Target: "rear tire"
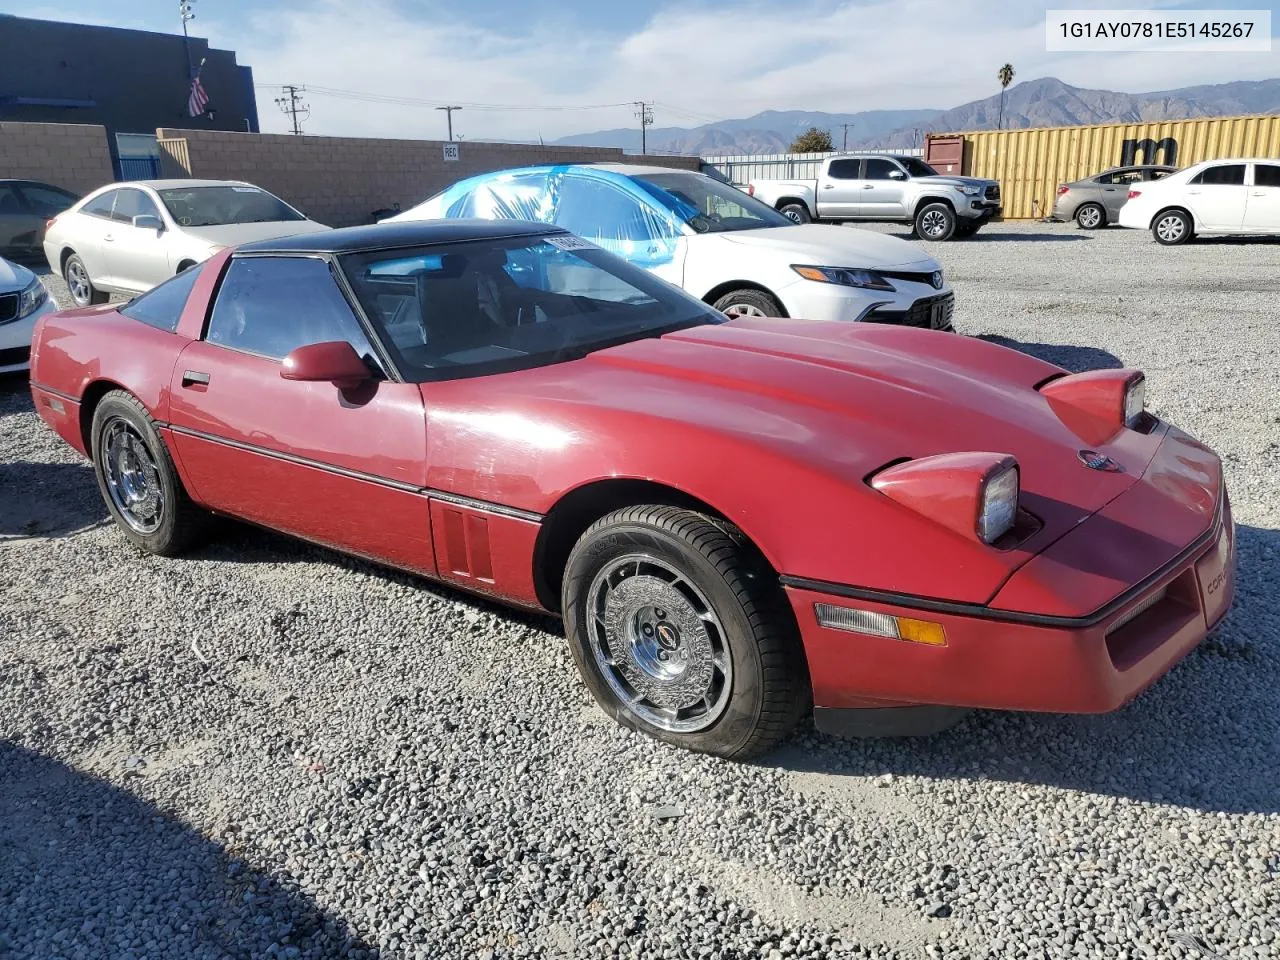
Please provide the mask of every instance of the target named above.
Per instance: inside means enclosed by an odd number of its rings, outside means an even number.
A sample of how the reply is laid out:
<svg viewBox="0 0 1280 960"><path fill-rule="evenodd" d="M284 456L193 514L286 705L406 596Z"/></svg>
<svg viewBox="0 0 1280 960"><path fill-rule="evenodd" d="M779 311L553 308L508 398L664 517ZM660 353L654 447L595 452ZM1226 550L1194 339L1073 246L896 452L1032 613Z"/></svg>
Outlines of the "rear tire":
<svg viewBox="0 0 1280 960"><path fill-rule="evenodd" d="M1107 226L1107 216L1105 210L1101 205L1094 203L1087 203L1080 206L1077 210L1074 218L1081 229L1092 230Z"/></svg>
<svg viewBox="0 0 1280 960"><path fill-rule="evenodd" d="M713 305L715 309L730 316L784 317L785 313L780 303L770 294L754 288L738 288L720 297Z"/></svg>
<svg viewBox="0 0 1280 960"><path fill-rule="evenodd" d="M798 224L806 224L812 221L811 215L807 207L802 204L796 203L788 203L781 206L778 210L781 214L794 222Z"/></svg>
<svg viewBox="0 0 1280 960"><path fill-rule="evenodd" d="M955 235L957 227L957 218L952 208L943 203L936 202L928 204L918 211L914 221L915 232L923 239L938 242L949 240Z"/></svg>
<svg viewBox="0 0 1280 960"><path fill-rule="evenodd" d="M1188 241L1194 235L1194 224L1189 214L1182 210L1175 209L1162 212L1153 220L1151 228L1153 237L1159 244L1168 246L1179 245Z"/></svg>
<svg viewBox="0 0 1280 960"><path fill-rule="evenodd" d="M183 552L204 532L208 514L192 502L182 484L166 446L145 407L137 398L121 389L106 394L95 408L92 421L90 450L100 491L113 520L131 542L145 552L163 556L174 556Z"/></svg>
<svg viewBox="0 0 1280 960"><path fill-rule="evenodd" d="M95 287L81 257L73 252L66 259L63 265L63 278L67 285L70 294L77 307L84 307L107 302L109 295Z"/></svg>
<svg viewBox="0 0 1280 960"><path fill-rule="evenodd" d="M690 510L649 504L617 510L591 525L571 551L561 594L566 632L577 668L599 705L620 724L682 748L729 758L744 758L767 751L786 738L810 705L808 675L797 630L772 573L737 529Z"/></svg>

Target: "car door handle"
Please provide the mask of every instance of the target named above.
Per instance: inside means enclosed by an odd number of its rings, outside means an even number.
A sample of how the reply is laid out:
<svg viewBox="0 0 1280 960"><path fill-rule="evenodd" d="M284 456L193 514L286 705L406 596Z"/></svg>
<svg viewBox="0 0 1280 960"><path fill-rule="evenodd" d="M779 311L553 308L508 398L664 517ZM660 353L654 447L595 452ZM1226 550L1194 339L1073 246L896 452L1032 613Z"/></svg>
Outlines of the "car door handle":
<svg viewBox="0 0 1280 960"><path fill-rule="evenodd" d="M104 235L103 240L109 242L113 242L114 238L112 235Z"/></svg>
<svg viewBox="0 0 1280 960"><path fill-rule="evenodd" d="M876 187L872 184L864 184L861 189L868 190L873 189Z"/></svg>
<svg viewBox="0 0 1280 960"><path fill-rule="evenodd" d="M1267 195L1265 191L1254 191L1251 195L1255 197L1263 197Z"/></svg>
<svg viewBox="0 0 1280 960"><path fill-rule="evenodd" d="M827 190L831 189L834 189L834 185L830 184L825 184L822 188Z"/></svg>
<svg viewBox="0 0 1280 960"><path fill-rule="evenodd" d="M1190 195L1198 195L1202 192L1198 190L1189 190L1186 192Z"/></svg>
<svg viewBox="0 0 1280 960"><path fill-rule="evenodd" d="M210 382L210 374L203 372L191 370L185 370L181 379L181 384L184 388L193 386L198 384L207 386Z"/></svg>

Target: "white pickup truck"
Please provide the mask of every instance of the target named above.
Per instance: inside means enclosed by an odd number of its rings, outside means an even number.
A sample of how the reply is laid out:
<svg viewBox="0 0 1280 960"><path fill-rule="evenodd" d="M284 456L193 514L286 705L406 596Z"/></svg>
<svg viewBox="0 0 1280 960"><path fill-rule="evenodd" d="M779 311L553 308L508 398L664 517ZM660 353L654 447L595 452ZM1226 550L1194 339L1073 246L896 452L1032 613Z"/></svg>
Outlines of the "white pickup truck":
<svg viewBox="0 0 1280 960"><path fill-rule="evenodd" d="M768 204L797 223L848 221L878 221L911 223L916 235L935 242L971 235L1001 210L1000 187L997 181L976 178L941 175L917 157L849 154L825 159L816 180L752 180L745 192Z"/></svg>

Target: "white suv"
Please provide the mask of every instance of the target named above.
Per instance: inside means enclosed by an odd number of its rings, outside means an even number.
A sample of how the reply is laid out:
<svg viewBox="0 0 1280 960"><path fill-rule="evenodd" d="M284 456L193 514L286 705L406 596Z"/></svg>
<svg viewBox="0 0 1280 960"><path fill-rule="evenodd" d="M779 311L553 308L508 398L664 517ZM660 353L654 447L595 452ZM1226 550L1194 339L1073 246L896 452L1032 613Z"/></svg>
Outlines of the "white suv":
<svg viewBox="0 0 1280 960"><path fill-rule="evenodd" d="M1163 245L1182 244L1196 234L1237 235L1263 235L1280 233L1280 160L1259 158L1204 161L1157 181L1135 185L1129 192L1127 201L1121 209L1118 223L1124 227L1151 230L1156 241Z"/></svg>

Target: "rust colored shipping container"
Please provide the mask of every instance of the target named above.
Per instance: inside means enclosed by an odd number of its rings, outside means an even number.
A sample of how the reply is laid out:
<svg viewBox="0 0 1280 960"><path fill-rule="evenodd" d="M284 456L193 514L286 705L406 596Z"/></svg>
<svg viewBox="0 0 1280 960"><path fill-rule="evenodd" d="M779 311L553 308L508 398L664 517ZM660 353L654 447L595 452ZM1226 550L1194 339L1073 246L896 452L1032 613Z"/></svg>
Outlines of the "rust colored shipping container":
<svg viewBox="0 0 1280 960"><path fill-rule="evenodd" d="M941 174L952 175L962 175L964 163L965 137L961 136L931 136L926 140L925 157L926 162Z"/></svg>
<svg viewBox="0 0 1280 960"><path fill-rule="evenodd" d="M1216 117L1190 120L972 132L932 136L928 142L964 139L963 174L1000 181L1005 219L1039 219L1051 213L1057 185L1081 179L1111 167L1134 163L1160 163L1185 167L1204 160L1232 157L1280 157L1280 116Z"/></svg>

